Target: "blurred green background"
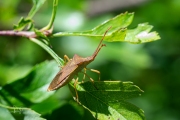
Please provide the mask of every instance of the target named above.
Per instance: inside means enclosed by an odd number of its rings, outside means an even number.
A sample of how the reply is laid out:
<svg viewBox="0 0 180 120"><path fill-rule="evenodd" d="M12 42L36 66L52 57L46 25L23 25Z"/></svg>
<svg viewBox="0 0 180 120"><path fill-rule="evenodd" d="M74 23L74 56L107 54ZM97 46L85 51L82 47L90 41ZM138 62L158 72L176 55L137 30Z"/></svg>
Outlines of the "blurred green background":
<svg viewBox="0 0 180 120"><path fill-rule="evenodd" d="M59 5L57 15L55 22L54 32L63 31L78 31L87 30L92 28L106 20L126 11L135 13L134 21L130 27L132 28L136 26L140 23L147 22L154 26L154 30L160 34L161 40L140 45L120 42L109 43L104 42L107 46L102 49L96 60L87 67L101 71L101 80L114 80L131 81L145 91L141 97L131 100L135 104L144 110L147 120L180 120L180 74L180 4L180 0L148 0L144 1L138 0L130 1L116 0L112 1L104 0L90 0L86 1L80 0L59 0ZM0 86L9 83L27 74L30 69L35 65L46 60L51 60L52 58L47 52L35 44L24 38L16 37L4 37L0 36ZM51 39L51 43L55 52L62 58L66 54L71 58L75 53L81 56L90 56L94 51L100 41L84 37L71 37L63 37ZM31 0L22 1L24 0L8 0L6 1L0 1L0 30L7 30L13 28L13 24L17 23L21 16L26 16L32 5ZM73 118L91 120L92 118L89 112L81 108L76 106L73 102L66 102L72 99L67 87L67 86L57 91L58 92L54 95L59 96L59 107L51 114L43 116L51 120L56 120L60 115L62 119ZM36 27L41 28L47 24L50 18L52 9L52 1L47 1L39 12L35 15L34 20ZM94 78L98 77L95 73L88 72Z"/></svg>

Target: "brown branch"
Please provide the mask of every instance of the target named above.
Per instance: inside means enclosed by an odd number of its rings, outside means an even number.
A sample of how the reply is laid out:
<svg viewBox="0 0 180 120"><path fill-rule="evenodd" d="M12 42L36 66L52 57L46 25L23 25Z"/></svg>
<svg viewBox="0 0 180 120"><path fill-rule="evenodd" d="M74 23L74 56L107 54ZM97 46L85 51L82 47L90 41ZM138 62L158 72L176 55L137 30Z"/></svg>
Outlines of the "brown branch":
<svg viewBox="0 0 180 120"><path fill-rule="evenodd" d="M5 31L0 31L0 36L17 36L29 38L36 38L37 36L35 32L29 31L18 31L9 30ZM46 36L50 35L52 32L51 30L45 30L47 31L42 31Z"/></svg>

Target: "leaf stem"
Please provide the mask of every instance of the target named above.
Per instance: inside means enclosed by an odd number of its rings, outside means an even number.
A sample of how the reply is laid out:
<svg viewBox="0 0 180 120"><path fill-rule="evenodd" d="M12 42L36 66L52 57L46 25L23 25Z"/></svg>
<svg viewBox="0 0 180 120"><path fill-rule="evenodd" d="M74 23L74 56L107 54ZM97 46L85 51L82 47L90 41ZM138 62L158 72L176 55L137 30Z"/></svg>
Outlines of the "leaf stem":
<svg viewBox="0 0 180 120"><path fill-rule="evenodd" d="M100 35L89 33L89 31L86 32L59 32L52 35L51 36L51 37L55 37L66 36L82 36L95 37L102 37L103 35L98 34Z"/></svg>
<svg viewBox="0 0 180 120"><path fill-rule="evenodd" d="M43 30L47 30L52 29L53 25L56 15L58 3L58 0L54 0L53 5L53 9L51 18L47 26L43 28Z"/></svg>
<svg viewBox="0 0 180 120"><path fill-rule="evenodd" d="M25 18L27 19L31 19L40 8L44 3L46 0L42 0L38 1L36 0L32 0L33 2L33 6L28 14L29 15Z"/></svg>
<svg viewBox="0 0 180 120"><path fill-rule="evenodd" d="M29 38L31 41L37 44L47 51L56 61L60 66L63 66L64 61L62 61L64 60L60 58L51 48L41 41L35 38Z"/></svg>
<svg viewBox="0 0 180 120"><path fill-rule="evenodd" d="M0 108L1 107L11 110L32 110L28 108L15 107L5 106L7 105L0 104Z"/></svg>

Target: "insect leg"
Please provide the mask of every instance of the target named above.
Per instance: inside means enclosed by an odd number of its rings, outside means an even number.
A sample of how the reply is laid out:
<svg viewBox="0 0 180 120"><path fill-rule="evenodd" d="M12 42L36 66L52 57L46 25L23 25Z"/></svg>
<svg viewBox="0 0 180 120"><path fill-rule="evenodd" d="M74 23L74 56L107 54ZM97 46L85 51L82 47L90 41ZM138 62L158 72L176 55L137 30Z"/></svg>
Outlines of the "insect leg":
<svg viewBox="0 0 180 120"><path fill-rule="evenodd" d="M68 62L70 61L69 57L66 55L64 55L64 65L59 67L61 67L61 70L67 63Z"/></svg>
<svg viewBox="0 0 180 120"><path fill-rule="evenodd" d="M77 102L79 102L78 95L78 93L76 87L78 81L78 77L77 77L74 83L75 92L76 94L76 98Z"/></svg>
<svg viewBox="0 0 180 120"><path fill-rule="evenodd" d="M99 82L100 80L100 71L94 69L90 69L91 71L97 73L99 77Z"/></svg>
<svg viewBox="0 0 180 120"><path fill-rule="evenodd" d="M92 82L94 83L94 80L88 75L87 74L87 73L81 71L84 75L88 77L91 81Z"/></svg>
<svg viewBox="0 0 180 120"><path fill-rule="evenodd" d="M100 71L94 69L90 69L86 68L87 69L98 74L99 76L99 82L100 80Z"/></svg>
<svg viewBox="0 0 180 120"><path fill-rule="evenodd" d="M83 73L90 79L94 87L98 90L98 88L94 85L94 81L90 76L85 73L81 71Z"/></svg>
<svg viewBox="0 0 180 120"><path fill-rule="evenodd" d="M69 62L70 60L68 56L66 55L64 55L64 59L65 63Z"/></svg>
<svg viewBox="0 0 180 120"><path fill-rule="evenodd" d="M86 70L88 69L84 68L84 73L82 82L84 82L86 75Z"/></svg>

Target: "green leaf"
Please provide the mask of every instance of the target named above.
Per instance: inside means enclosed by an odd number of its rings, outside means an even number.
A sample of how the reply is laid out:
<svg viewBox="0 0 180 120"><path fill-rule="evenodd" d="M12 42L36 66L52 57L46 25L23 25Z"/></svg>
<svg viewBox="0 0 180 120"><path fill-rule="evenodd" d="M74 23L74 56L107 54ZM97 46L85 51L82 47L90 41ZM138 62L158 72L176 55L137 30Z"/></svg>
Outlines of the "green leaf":
<svg viewBox="0 0 180 120"><path fill-rule="evenodd" d="M33 6L28 15L26 18L22 17L19 21L17 25L14 25L14 30L21 31L22 30L28 25L27 29L32 29L34 25L33 26L33 22L32 18L34 15L40 8L44 3L46 0L33 0Z"/></svg>
<svg viewBox="0 0 180 120"><path fill-rule="evenodd" d="M142 110L134 105L130 103L125 101L125 100L136 97L140 96L143 91L138 87L132 84L132 82L111 81L96 81L93 83L89 81L83 83L79 83L76 85L76 89L78 94L78 100L81 105L85 108L90 111L95 118L99 120L119 120L117 119L124 120L144 120L144 114ZM75 99L76 97L76 93L74 87L74 82L71 82L69 85L71 91L74 97Z"/></svg>
<svg viewBox="0 0 180 120"><path fill-rule="evenodd" d="M33 26L32 21L33 20L29 19L21 17L21 18L16 26L15 24L14 26L14 30L20 31L24 29L28 24L31 26L30 28Z"/></svg>
<svg viewBox="0 0 180 120"><path fill-rule="evenodd" d="M126 12L126 13L118 15L115 17L104 22L96 27L89 31L87 31L87 33L95 35L103 35L106 30L110 27L112 28L108 31L109 35L111 32L111 34L115 32L120 30L121 29L125 28L130 25L133 19L134 15L134 13L130 13Z"/></svg>
<svg viewBox="0 0 180 120"><path fill-rule="evenodd" d="M33 6L29 13L27 18L32 18L35 14L41 7L45 2L47 0L32 0L33 2Z"/></svg>
<svg viewBox="0 0 180 120"><path fill-rule="evenodd" d="M104 41L113 42L122 42L139 43L143 43L153 41L160 39L160 38L157 32L150 32L153 26L146 24L148 23L139 24L137 28L133 29L129 29L128 27L131 23L133 19L134 15L134 13L130 13L126 12L127 13L121 14L115 17L104 22L91 30L80 32L62 32L56 33L52 36L54 37L63 36L86 36L95 38L100 39L102 38L105 32L106 31L108 30L108 32L106 36L105 37ZM111 27L111 29L110 30L107 29Z"/></svg>
<svg viewBox="0 0 180 120"><path fill-rule="evenodd" d="M42 118L39 116L41 115L36 112L28 108L12 107L7 106L0 104L0 111L3 111L1 112L0 113L0 119L3 120L16 120L14 119L19 120L21 119L26 120L46 120Z"/></svg>
<svg viewBox="0 0 180 120"><path fill-rule="evenodd" d="M38 103L46 99L54 93L55 92L47 92L47 87L48 89L49 84L52 80L59 70L58 65L53 61L47 61L35 66L34 67L28 75L23 78L20 79L15 81L15 82L8 84L2 87L2 88L0 91L2 99L7 103L14 105L22 106L23 105L28 106L33 104L31 103Z"/></svg>
<svg viewBox="0 0 180 120"><path fill-rule="evenodd" d="M154 41L160 39L160 37L157 32L150 32L153 27L152 25L148 25L148 23L141 23L143 24L139 24L137 28L128 30L124 41L130 42L133 43L142 43Z"/></svg>

